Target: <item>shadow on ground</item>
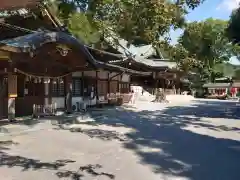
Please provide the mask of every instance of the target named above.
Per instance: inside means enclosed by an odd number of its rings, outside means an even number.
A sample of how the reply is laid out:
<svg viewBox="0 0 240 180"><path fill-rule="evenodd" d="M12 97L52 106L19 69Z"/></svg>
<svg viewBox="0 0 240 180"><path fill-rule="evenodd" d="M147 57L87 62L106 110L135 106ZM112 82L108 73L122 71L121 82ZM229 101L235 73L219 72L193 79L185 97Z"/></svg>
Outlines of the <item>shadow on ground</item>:
<svg viewBox="0 0 240 180"><path fill-rule="evenodd" d="M13 125L28 126L30 128L31 128L40 123L41 121L38 120L40 119L35 119L31 117L26 117L22 118L18 118L14 120L10 121L6 120L8 119L0 120L0 133L9 133L8 127L7 129L6 126L9 125Z"/></svg>
<svg viewBox="0 0 240 180"><path fill-rule="evenodd" d="M127 134L128 141L122 142L125 148L130 149L138 154L143 164L151 165L154 173L164 173L167 175L173 175L188 178L194 180L233 180L240 179L239 162L240 164L240 142L235 140L216 138L209 135L202 135L183 128L191 125L208 128L217 131L234 131L238 132L239 128L230 128L226 126L217 126L201 123L200 118L204 117L234 119L231 121L237 121L240 116L240 112L235 103L229 102L199 101L191 106L183 107L170 107L157 111L144 111L136 112L128 110L128 112L122 108L111 109L104 111L92 112L92 116L96 122L85 122L89 125L99 126L103 124L116 127L122 126L134 129L135 131ZM96 133L96 138L100 138L99 133ZM94 137L94 132L90 135Z"/></svg>
<svg viewBox="0 0 240 180"><path fill-rule="evenodd" d="M15 167L19 167L24 171L32 170L35 171L42 169L50 171L54 171L56 175L59 179L63 179L80 180L87 174L88 175L95 176L104 176L110 179L114 179L116 177L112 174L103 172L99 172L99 171L102 167L102 166L98 164L96 165L92 165L80 166L77 171L67 170L60 169L70 163L75 163L75 161L67 159L56 160L55 162L45 162L35 159L25 157L21 156L17 156L8 154L6 151L10 149L12 145L18 145L18 143L11 141L0 141L0 168L5 166L6 167L10 168Z"/></svg>

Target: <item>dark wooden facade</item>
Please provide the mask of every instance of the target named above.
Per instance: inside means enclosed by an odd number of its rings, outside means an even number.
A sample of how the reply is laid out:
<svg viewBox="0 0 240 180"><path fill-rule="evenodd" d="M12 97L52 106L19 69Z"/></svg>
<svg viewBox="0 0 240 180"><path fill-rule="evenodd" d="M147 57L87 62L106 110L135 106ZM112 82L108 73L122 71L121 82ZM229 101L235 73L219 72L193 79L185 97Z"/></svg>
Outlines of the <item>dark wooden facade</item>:
<svg viewBox="0 0 240 180"><path fill-rule="evenodd" d="M65 99L67 94L68 83L72 83L72 94L73 98L77 98L86 99L90 97L91 89L93 86L94 90L94 97L95 95L97 100L101 97L107 98L108 94L114 94L119 93L124 96L125 100L129 92L129 81L124 81L124 82L120 79L121 75L117 76L120 78L110 79L113 73L108 72L104 72L107 74L107 78L103 78L99 77L100 71L91 71L91 73L95 73L95 77L93 76L84 76L84 73L87 74L88 72L77 72L82 75L78 77L71 75L66 77L62 80L58 81L54 79L49 80L42 78L43 79L34 78L30 79L27 76L17 73L17 97L15 97L15 106L16 116L22 116L31 115L33 112L33 104L41 105L53 103L52 99L61 98ZM1 76L0 99L0 118L7 118L8 114L8 78L7 74ZM99 101L97 101L91 105L97 105ZM57 104L61 109L62 104Z"/></svg>
<svg viewBox="0 0 240 180"><path fill-rule="evenodd" d="M21 15L16 10L21 5L16 3L12 7L13 0L9 0L0 5L0 10L14 10L15 13L0 17L1 22L0 25L0 82L0 118L5 118L11 114L14 116L22 116L32 114L33 108L33 104L43 105L53 103L56 98L61 97L65 103L63 105L65 108L67 102L64 100L70 92L71 94L70 102L74 99L88 99L92 91L97 101L100 96L107 96L108 94L129 93L129 81L122 82L121 77L127 73L141 73L134 70L129 69L114 65L105 63L96 60L82 43L73 37L63 28L59 24L44 7L36 4L22 4L22 7L32 7L29 9L25 9L27 14ZM104 78L98 76L104 71L109 75ZM80 78L73 76L72 72L77 72L81 74ZM90 76L86 75L89 71L93 72L94 76ZM44 28L50 30L45 32ZM51 82L46 82L47 78Z"/></svg>

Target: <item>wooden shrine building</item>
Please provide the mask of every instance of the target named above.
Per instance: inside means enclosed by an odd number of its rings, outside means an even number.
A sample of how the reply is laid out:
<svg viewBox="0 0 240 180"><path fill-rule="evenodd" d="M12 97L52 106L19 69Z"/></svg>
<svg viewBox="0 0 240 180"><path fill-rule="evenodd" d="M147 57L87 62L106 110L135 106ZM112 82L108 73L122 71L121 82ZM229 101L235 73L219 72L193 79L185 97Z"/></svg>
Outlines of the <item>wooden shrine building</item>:
<svg viewBox="0 0 240 180"><path fill-rule="evenodd" d="M103 55L105 51L108 51L108 55L115 56L115 58L101 58L100 60L107 63L142 72L147 73L144 77L138 74L133 74L131 77L131 84L141 86L145 88L145 89L162 88L169 92L167 93L177 93L177 90L184 88L182 79L184 73L183 73L177 69L177 64L168 60L162 59L164 58L158 57L152 58L152 54L154 54L156 50L150 45L139 47L134 47L134 52L131 52L132 46L131 44L129 49L127 46L127 42L122 39L117 39L113 40L106 39L103 48L104 51L93 49L95 48L88 47L90 52L94 54L98 54L99 56Z"/></svg>
<svg viewBox="0 0 240 180"><path fill-rule="evenodd" d="M149 75L149 72L143 72L125 67L120 66L99 60L100 56L90 53L88 48L70 34L61 25L55 17L51 15L47 8L36 0L29 1L25 0L18 1L14 0L8 0L0 4L0 43L0 119L3 118L28 115L32 114L34 104L41 105L56 104L58 108L76 109L77 104L84 102L90 106L96 105L105 101L112 95L118 94L124 101L125 96L128 97L130 79L130 75L135 74L140 76ZM102 58L115 59L114 55L105 53Z"/></svg>

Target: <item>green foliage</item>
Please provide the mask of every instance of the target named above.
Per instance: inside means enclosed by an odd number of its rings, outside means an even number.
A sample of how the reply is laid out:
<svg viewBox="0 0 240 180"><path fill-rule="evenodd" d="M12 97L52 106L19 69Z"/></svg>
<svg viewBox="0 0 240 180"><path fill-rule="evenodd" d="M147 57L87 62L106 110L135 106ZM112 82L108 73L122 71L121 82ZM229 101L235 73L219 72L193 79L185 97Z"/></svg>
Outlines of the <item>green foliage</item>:
<svg viewBox="0 0 240 180"><path fill-rule="evenodd" d="M225 35L225 30L227 26L227 22L223 20L213 19L211 18L204 21L199 22L195 22L189 23L186 27L182 36L180 37L179 42L186 50L188 52L188 56L195 58L197 62L198 67L194 69L199 73L202 73L212 81L221 74L213 68L218 64L228 61L230 57L234 55L235 47L228 39Z"/></svg>
<svg viewBox="0 0 240 180"><path fill-rule="evenodd" d="M239 9L233 11L230 18L228 26L226 30L226 33L230 40L237 44L239 44L240 42L240 32L239 34L240 30L240 8L237 8Z"/></svg>
<svg viewBox="0 0 240 180"><path fill-rule="evenodd" d="M75 13L69 17L68 24L67 23L69 31L76 37L84 41L85 44L94 44L100 41L100 35L96 29L89 23L87 18L85 14L81 13Z"/></svg>
<svg viewBox="0 0 240 180"><path fill-rule="evenodd" d="M235 70L234 77L236 79L240 79L240 68L239 68Z"/></svg>
<svg viewBox="0 0 240 180"><path fill-rule="evenodd" d="M83 1L79 2L64 0L48 0L48 6L53 14L57 16L60 21L67 26L69 30L74 36L78 38L86 44L94 44L99 42L100 40L100 34L98 30L90 23L86 13L78 11L80 9L81 11L86 10L85 6L87 1ZM80 4L75 4L78 3Z"/></svg>
<svg viewBox="0 0 240 180"><path fill-rule="evenodd" d="M190 54L195 55L197 59L201 60L204 64L210 66L208 67L213 67L214 64L220 63L228 60L233 54L233 48L231 44L225 35L225 31L224 31L227 26L227 22L223 20L213 19L207 19L206 21L198 22L193 22L188 24L182 36L179 41L179 43L183 45L188 51Z"/></svg>
<svg viewBox="0 0 240 180"><path fill-rule="evenodd" d="M67 25L68 18L77 11L83 13L87 17L89 24L99 31L99 33L109 36L112 32L131 43L141 38L145 43L153 43L154 41L158 41L159 37L169 32L171 27L176 28L183 27L184 23L184 15L187 14L187 9L189 8L193 9L205 0L176 0L172 1L166 0L118 0L120 1L112 0L55 0L53 4L58 7L58 14L64 21Z"/></svg>
<svg viewBox="0 0 240 180"><path fill-rule="evenodd" d="M235 75L235 71L236 71L238 67L229 63L223 63L215 65L214 70L216 72L220 72L222 73L224 77L234 77Z"/></svg>

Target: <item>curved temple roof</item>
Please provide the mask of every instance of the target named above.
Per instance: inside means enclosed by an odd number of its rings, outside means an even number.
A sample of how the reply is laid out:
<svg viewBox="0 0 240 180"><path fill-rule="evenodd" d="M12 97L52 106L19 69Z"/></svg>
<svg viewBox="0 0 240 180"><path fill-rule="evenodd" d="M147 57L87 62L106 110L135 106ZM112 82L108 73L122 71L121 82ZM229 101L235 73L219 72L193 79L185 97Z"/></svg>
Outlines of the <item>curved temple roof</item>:
<svg viewBox="0 0 240 180"><path fill-rule="evenodd" d="M0 41L0 50L9 51L9 52L18 53L28 53L36 51L39 48L43 46L48 43L58 43L67 45L74 48L76 51L81 52L86 56L87 60L92 66L96 68L100 68L117 71L118 72L123 72L142 75L151 75L151 73L149 72L143 72L137 71L130 69L125 68L115 65L102 62L96 60L87 49L84 45L84 44L74 37L66 33L62 32L61 32L40 31L28 35L22 36L16 38Z"/></svg>
<svg viewBox="0 0 240 180"><path fill-rule="evenodd" d="M12 10L16 9L30 7L35 6L44 0L1 0L0 5L0 10Z"/></svg>

